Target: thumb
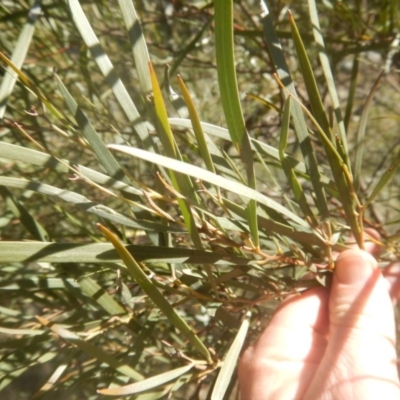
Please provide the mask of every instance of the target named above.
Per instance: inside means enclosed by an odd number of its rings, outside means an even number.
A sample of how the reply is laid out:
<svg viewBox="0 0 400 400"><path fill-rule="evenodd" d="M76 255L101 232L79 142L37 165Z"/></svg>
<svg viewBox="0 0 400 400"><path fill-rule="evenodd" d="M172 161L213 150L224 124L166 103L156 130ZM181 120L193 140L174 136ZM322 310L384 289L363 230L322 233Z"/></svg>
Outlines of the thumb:
<svg viewBox="0 0 400 400"><path fill-rule="evenodd" d="M362 380L369 376L398 383L396 359L395 336L395 323L393 307L388 290L388 285L377 266L376 260L367 252L357 249L352 249L341 253L336 262L336 269L334 275L329 302L329 341L326 352L325 367L326 374L333 364L341 367L341 379L346 380L347 376L356 372L356 377Z"/></svg>
<svg viewBox="0 0 400 400"><path fill-rule="evenodd" d="M340 335L357 333L361 334L389 336L394 339L395 327L393 309L388 290L388 286L377 267L377 261L368 253L358 249L352 249L341 253L336 261L336 268L332 285L330 300L330 316L331 334Z"/></svg>
<svg viewBox="0 0 400 400"><path fill-rule="evenodd" d="M350 249L340 254L337 260L332 285L329 302L329 333L328 344L322 361L307 394L306 399L318 399L323 398L322 394L334 388L339 392L346 395L337 396L332 398L355 398L372 399L379 398L379 392L383 385L391 394L396 393L385 398L399 398L399 383L397 373L395 342L395 326L393 309L388 291L388 286L377 267L376 260L367 252L357 249ZM353 396L349 397L352 392Z"/></svg>

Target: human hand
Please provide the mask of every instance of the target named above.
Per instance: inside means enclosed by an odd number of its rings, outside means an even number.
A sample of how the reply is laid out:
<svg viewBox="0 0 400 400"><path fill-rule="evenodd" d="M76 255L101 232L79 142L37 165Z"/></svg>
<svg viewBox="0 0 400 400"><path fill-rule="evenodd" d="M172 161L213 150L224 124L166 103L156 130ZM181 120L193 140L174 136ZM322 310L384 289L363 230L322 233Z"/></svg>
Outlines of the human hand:
<svg viewBox="0 0 400 400"><path fill-rule="evenodd" d="M395 326L393 308L389 294L389 286L377 266L376 260L368 252L357 249L349 249L340 254L336 262L336 267L330 290L321 287L309 290L303 294L290 297L284 301L273 316L268 326L254 345L248 348L242 356L239 367L239 382L242 400L278 400L283 399L338 400L357 399L364 400L381 398L386 400L400 399L400 386L397 368ZM369 251L374 254L374 250L370 245Z"/></svg>

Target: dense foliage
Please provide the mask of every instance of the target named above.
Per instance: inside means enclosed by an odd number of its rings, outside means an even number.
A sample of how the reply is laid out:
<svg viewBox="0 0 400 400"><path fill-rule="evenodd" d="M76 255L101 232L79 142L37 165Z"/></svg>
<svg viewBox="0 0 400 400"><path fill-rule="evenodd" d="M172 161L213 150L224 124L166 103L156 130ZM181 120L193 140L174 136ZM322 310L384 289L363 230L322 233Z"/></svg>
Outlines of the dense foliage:
<svg viewBox="0 0 400 400"><path fill-rule="evenodd" d="M381 265L398 256L399 216L400 113L399 46L400 10L395 0L362 2L358 1L288 2L273 0L159 0L80 1L76 0L4 1L0 5L0 239L0 398L95 399L110 395L141 399L174 398L225 399L238 397L235 368L241 349L258 335L282 297L323 283L334 267L333 252L343 250L350 236L362 244L368 226L380 231L382 241Z"/></svg>

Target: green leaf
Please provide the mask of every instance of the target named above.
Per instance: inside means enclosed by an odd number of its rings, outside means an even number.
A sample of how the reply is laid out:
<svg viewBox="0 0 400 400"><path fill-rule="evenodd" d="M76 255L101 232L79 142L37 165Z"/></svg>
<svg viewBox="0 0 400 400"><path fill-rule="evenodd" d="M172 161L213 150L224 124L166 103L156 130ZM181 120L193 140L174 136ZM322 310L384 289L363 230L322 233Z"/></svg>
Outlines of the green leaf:
<svg viewBox="0 0 400 400"><path fill-rule="evenodd" d="M244 341L245 341L250 322L251 313L249 311L242 323L240 328L234 340L227 353L220 371L211 396L211 400L219 400L224 398L225 394L230 382L238 360Z"/></svg>
<svg viewBox="0 0 400 400"><path fill-rule="evenodd" d="M41 13L41 8L40 3L36 2L31 8L28 13L28 18L19 36L17 43L16 43L11 57L11 61L15 66L16 68L21 69L25 60L29 48L33 37L36 22ZM3 117L5 112L8 99L12 92L17 79L17 75L10 66L6 71L0 87L0 121Z"/></svg>
<svg viewBox="0 0 400 400"><path fill-rule="evenodd" d="M230 135L233 143L239 152L241 152L245 143L248 142L248 136L240 103L235 68L235 63L233 39L233 4L232 0L214 0L214 7L215 41L218 78L221 96L221 100L228 129Z"/></svg>
<svg viewBox="0 0 400 400"><path fill-rule="evenodd" d="M258 140L251 138L251 145L253 149L258 151L276 161L280 161L279 153L278 149L275 148ZM205 134L211 135L227 141L231 141L229 134L227 129L205 122L200 123ZM307 179L310 179L307 173L306 166L301 162L286 153L285 156L295 170ZM172 126L184 128L192 128L191 121L187 119L177 118L169 118L169 121ZM331 185L331 183L328 177L324 175L322 170L320 170L320 174L321 182L324 186ZM275 165L280 168L280 163ZM221 166L219 162L217 166ZM330 189L334 189L331 186Z"/></svg>
<svg viewBox="0 0 400 400"><path fill-rule="evenodd" d="M338 151L331 141L327 137L325 133L313 116L305 106L299 103L303 110L309 117L318 131L323 142L327 156L336 185L342 205L344 210L353 235L358 245L362 247L363 243L362 226L361 228L362 222L359 218L360 212L360 203L354 190L353 182L353 178L345 163L342 159Z"/></svg>
<svg viewBox="0 0 400 400"><path fill-rule="evenodd" d="M121 79L118 76L109 58L104 51L85 14L78 0L68 0L68 4L74 21L82 37L96 62L106 81L112 90L117 100L128 119L132 124L138 136L143 144L150 143L146 124L142 119L134 103Z"/></svg>
<svg viewBox="0 0 400 400"><path fill-rule="evenodd" d="M65 100L68 107L89 143L101 164L103 165L107 172L113 179L125 181L125 184L129 182L123 171L118 163L108 149L99 135L90 123L86 116L79 107L71 95L58 76L56 76L59 88Z"/></svg>
<svg viewBox="0 0 400 400"><path fill-rule="evenodd" d="M366 208L374 200L393 177L397 171L400 165L400 149L396 154L395 158L387 170L383 173L364 206Z"/></svg>
<svg viewBox="0 0 400 400"><path fill-rule="evenodd" d="M357 80L359 73L359 57L357 54L353 59L353 63L350 81L350 84L348 92L347 101L344 120L344 128L347 133L349 125L352 115L353 109L356 92L357 86Z"/></svg>
<svg viewBox="0 0 400 400"><path fill-rule="evenodd" d="M175 142L171 128L169 124L167 111L162 95L158 80L154 70L151 61L148 65L149 69L152 87L153 97L155 110L157 117L157 121L161 129L159 131L159 137L162 143L164 151L169 157L174 158L179 158L177 146Z"/></svg>
<svg viewBox="0 0 400 400"><path fill-rule="evenodd" d="M319 22L315 1L308 0L310 15L315 41L318 47L320 60L333 105L336 119L338 124L339 132L339 139L336 147L330 132L328 120L325 114L322 102L319 96L312 70L309 60L292 17L291 22L297 50L305 79L306 86L313 109L316 123L329 162L340 197L345 212L353 234L359 246L362 246L362 240L361 228L358 215L356 193L354 189L348 153L347 139L339 101L331 69L329 60L327 56Z"/></svg>
<svg viewBox="0 0 400 400"><path fill-rule="evenodd" d="M116 396L122 396L140 393L157 387L178 378L193 368L194 364L188 364L186 366L174 369L164 373L148 378L138 382L121 387L114 388L100 389L97 392L103 395Z"/></svg>
<svg viewBox="0 0 400 400"><path fill-rule="evenodd" d="M321 183L321 176L309 135L308 130L304 116L300 106L294 101L291 108L293 122L305 163L314 191L316 204L322 218L325 219L329 217L329 212L324 189ZM278 76L283 85L294 98L297 98L295 87L278 38L276 33L271 15L266 4L266 0L262 0L263 12L261 18L264 30L264 34L268 47L271 56Z"/></svg>
<svg viewBox="0 0 400 400"><path fill-rule="evenodd" d="M98 224L99 228L115 248L121 258L135 281L140 285L143 290L163 313L168 319L206 359L208 363L212 363L210 354L208 350L192 329L188 326L185 320L180 316L163 295L143 271L141 267L114 234L103 226Z"/></svg>
<svg viewBox="0 0 400 400"><path fill-rule="evenodd" d="M374 96L379 86L380 81L383 74L383 70L375 82L368 96L363 107L359 124L356 137L356 144L354 160L354 189L357 193L360 187L361 173L362 163L365 144L365 135L369 118L369 114L373 101Z"/></svg>
<svg viewBox="0 0 400 400"><path fill-rule="evenodd" d="M197 111L189 92L182 78L178 74L178 83L187 107L189 112L190 119L192 123L193 130L195 135L200 154L202 157L208 170L215 173L215 169L208 147Z"/></svg>
<svg viewBox="0 0 400 400"><path fill-rule="evenodd" d="M4 142L0 142L0 151L1 157L11 160L19 161L30 164L39 166L45 168L49 168L59 172L67 174L72 172L77 173L88 180L102 186L109 187L128 193L135 195L142 195L142 191L134 188L123 182L114 179L109 176L89 168L69 162L68 160L62 160L45 153L39 151L16 145Z"/></svg>
<svg viewBox="0 0 400 400"><path fill-rule="evenodd" d="M35 277L31 277L27 278L9 281L5 280L0 283L0 291L15 291L20 290L33 291L42 290L45 288L50 290L55 289L71 289L69 288L79 289L79 286L74 279L66 278L55 278L45 277L41 278ZM5 253L4 257L0 257L0 263L9 263L13 262L10 257L13 250L16 258L16 262L23 262L31 257L33 260L35 257L36 250L29 249L24 251L25 257L18 253L17 244L20 242L11 242L11 246L12 250L10 252L6 252L6 247L0 242L0 247ZM41 256L37 253L38 261L41 261ZM53 243L46 245L55 245ZM43 246L43 243L39 244Z"/></svg>
<svg viewBox="0 0 400 400"><path fill-rule="evenodd" d="M45 229L13 195L6 187L0 185L0 194L4 199L8 209L10 209L13 213L15 218L19 219L20 221L36 240L47 241L49 240L49 236Z"/></svg>
<svg viewBox="0 0 400 400"><path fill-rule="evenodd" d="M309 11L310 15L311 25L313 32L315 42L319 52L319 57L327 86L332 102L335 117L338 125L339 131L340 141L343 148L343 151L339 148L340 155L351 172L348 154L349 154L346 133L339 100L334 79L330 65L331 65L325 46L319 21L318 13L315 0L308 0Z"/></svg>
<svg viewBox="0 0 400 400"><path fill-rule="evenodd" d="M128 31L128 35L131 46L140 85L142 94L145 96L151 92L152 88L151 81L149 73L148 64L150 60L146 43L142 30L140 22L134 6L132 0L119 0L119 4L126 27Z"/></svg>
<svg viewBox="0 0 400 400"><path fill-rule="evenodd" d="M259 192L244 185L230 180L193 165L176 160L167 157L152 153L139 149L121 145L108 145L109 148L137 157L175 171L183 171L188 175L208 182L237 194L243 196L274 209L289 219L301 226L308 227L308 224L302 219L278 203Z"/></svg>
<svg viewBox="0 0 400 400"><path fill-rule="evenodd" d="M46 332L45 330L33 329L14 329L10 328L0 327L0 333L7 335L20 335L35 336L44 334Z"/></svg>
<svg viewBox="0 0 400 400"><path fill-rule="evenodd" d="M260 216L258 216L258 224L261 230L279 235L286 236L297 242L305 244L314 245L323 248L326 244L324 239L318 234L316 232L310 233L309 227L302 227L296 226L295 228L289 225ZM244 222L245 216L245 209L234 202L224 199L224 203L227 208L238 216L242 217ZM343 246L342 248L337 247L336 251L344 250Z"/></svg>
<svg viewBox="0 0 400 400"><path fill-rule="evenodd" d="M115 300L90 277L82 277L78 282L84 294L90 297L102 307L108 314L112 315L116 315L125 314L126 312Z"/></svg>
<svg viewBox="0 0 400 400"><path fill-rule="evenodd" d="M149 63L150 76L151 78L153 93L153 97L157 121L156 127L165 152L167 156L174 159L183 160L175 141L169 122L166 108L155 72L151 63ZM178 199L178 203L186 226L193 242L197 249L202 249L203 247L202 243L191 208L187 202L182 199ZM195 201L197 200L193 184L187 175L176 174L171 170L170 175L174 188L184 196Z"/></svg>
<svg viewBox="0 0 400 400"><path fill-rule="evenodd" d="M10 60L0 51L0 59L10 68L17 74L19 78L30 92L36 97L45 105L47 110L49 111L59 119L63 119L63 115L53 105L42 93L39 89L25 73L24 73Z"/></svg>
<svg viewBox="0 0 400 400"><path fill-rule="evenodd" d="M51 390L56 384L60 379L63 374L66 370L69 364L77 356L75 348L70 351L67 354L45 383L33 396L32 399L35 399L40 397Z"/></svg>
<svg viewBox="0 0 400 400"><path fill-rule="evenodd" d="M75 204L78 207L101 218L136 229L142 229L146 231L167 232L181 232L184 230L181 227L169 225L169 226L145 220L135 220L115 211L112 209L101 204L91 201L85 197L77 193L38 182L23 179L0 176L0 185L27 190L29 190L49 196L55 196L67 202Z"/></svg>
<svg viewBox="0 0 400 400"><path fill-rule="evenodd" d="M200 122L202 130L204 134L207 147L210 154L213 160L214 167L218 170L220 174L226 177L230 177L233 179L239 179L238 175L232 169L228 162L226 161L225 156L209 136L210 135L232 142L227 129L223 128L210 124ZM170 125L175 127L182 128L186 128L192 131L192 123L190 119L173 118L169 118Z"/></svg>
<svg viewBox="0 0 400 400"><path fill-rule="evenodd" d="M249 187L256 190L256 179L253 161L253 156L251 148L249 135L246 128L239 97L235 67L234 43L233 38L233 0L214 0L215 41L218 79L221 95L221 100L228 129L232 142L238 151L244 164L246 169L247 181ZM250 200L248 207L248 220L253 241L256 248L259 248L259 239L257 223L257 205L254 200Z"/></svg>
<svg viewBox="0 0 400 400"><path fill-rule="evenodd" d="M288 136L290 119L291 97L290 95L286 101L283 114L280 137L279 152L281 162L286 176L288 180L291 187L293 193L305 217L308 217L310 222L317 227L318 223L309 206L304 192L302 186L298 180L294 170L291 164L287 159L285 152L288 140Z"/></svg>
<svg viewBox="0 0 400 400"><path fill-rule="evenodd" d="M307 54L306 49L302 40L294 19L291 13L289 11L289 18L293 37L299 64L302 72L302 76L304 80L305 87L307 91L313 115L319 125L325 133L326 137L334 144L333 138L327 115L319 93L317 83L313 71L313 69Z"/></svg>
<svg viewBox="0 0 400 400"><path fill-rule="evenodd" d="M0 263L44 262L55 263L115 263L120 261L120 258L112 245L105 243L64 243L42 242L25 242L21 246L21 242L5 241L0 241ZM247 258L205 251L157 246L127 245L126 248L128 252L134 256L136 260L151 263L204 264L229 265L251 265L252 260ZM62 282L54 281L58 284L62 286ZM54 283L48 282L49 286ZM303 235L307 233L302 232Z"/></svg>
<svg viewBox="0 0 400 400"><path fill-rule="evenodd" d="M57 324L51 324L51 322L44 318L37 316L38 321L43 325L46 326L63 339L76 346L83 351L100 362L108 365L112 368L136 381L143 380L144 378L141 374L129 366L119 361L111 355L105 352L100 348L87 341L80 339L78 335L67 329Z"/></svg>

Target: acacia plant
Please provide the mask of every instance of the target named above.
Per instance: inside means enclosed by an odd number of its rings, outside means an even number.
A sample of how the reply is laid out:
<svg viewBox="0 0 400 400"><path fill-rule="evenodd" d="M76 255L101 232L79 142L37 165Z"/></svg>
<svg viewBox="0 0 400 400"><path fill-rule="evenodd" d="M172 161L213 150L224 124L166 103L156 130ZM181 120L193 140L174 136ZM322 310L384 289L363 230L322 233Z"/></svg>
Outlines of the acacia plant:
<svg viewBox="0 0 400 400"><path fill-rule="evenodd" d="M25 1L3 3L0 7L2 80L0 88L0 193L2 197L0 225L0 318L1 348L0 395L12 399L25 394L21 382L34 378L28 398L97 399L106 395L139 399L180 398L229 399L238 396L235 368L245 341L256 338L273 309L285 295L323 284L334 268L333 252L343 251L350 236L362 247L366 226L379 230L382 240L381 265L398 256L399 206L395 174L400 163L396 101L396 54L398 47L399 12L394 1L374 2L367 11L357 2L324 1L317 9L315 0L293 5L292 13L282 1L117 1L47 1L28 7Z"/></svg>

